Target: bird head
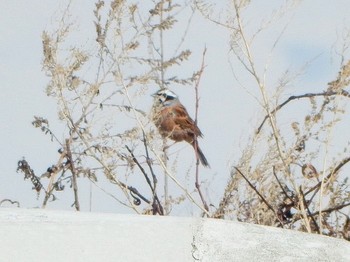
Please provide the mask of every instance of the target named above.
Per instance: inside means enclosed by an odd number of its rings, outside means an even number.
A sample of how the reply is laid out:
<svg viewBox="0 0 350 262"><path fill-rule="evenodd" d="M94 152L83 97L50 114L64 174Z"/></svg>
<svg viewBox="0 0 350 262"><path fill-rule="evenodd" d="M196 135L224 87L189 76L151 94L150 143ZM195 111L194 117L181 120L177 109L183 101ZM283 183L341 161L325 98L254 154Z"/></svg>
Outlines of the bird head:
<svg viewBox="0 0 350 262"><path fill-rule="evenodd" d="M161 89L152 95L155 99L157 103L165 105L167 105L174 101L176 101L178 100L178 96L175 93L168 89Z"/></svg>

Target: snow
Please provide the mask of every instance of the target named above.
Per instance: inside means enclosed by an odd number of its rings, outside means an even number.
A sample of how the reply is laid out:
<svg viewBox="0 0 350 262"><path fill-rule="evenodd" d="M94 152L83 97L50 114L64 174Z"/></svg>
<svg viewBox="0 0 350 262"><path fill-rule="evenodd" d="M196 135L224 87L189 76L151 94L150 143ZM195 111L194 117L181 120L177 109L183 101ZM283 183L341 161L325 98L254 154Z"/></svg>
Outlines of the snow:
<svg viewBox="0 0 350 262"><path fill-rule="evenodd" d="M39 209L16 209L0 208L0 229L1 233L0 244L0 261L85 261L230 261L350 261L350 244L343 240L275 228L222 220L191 218L109 214L60 211L50 211Z"/></svg>

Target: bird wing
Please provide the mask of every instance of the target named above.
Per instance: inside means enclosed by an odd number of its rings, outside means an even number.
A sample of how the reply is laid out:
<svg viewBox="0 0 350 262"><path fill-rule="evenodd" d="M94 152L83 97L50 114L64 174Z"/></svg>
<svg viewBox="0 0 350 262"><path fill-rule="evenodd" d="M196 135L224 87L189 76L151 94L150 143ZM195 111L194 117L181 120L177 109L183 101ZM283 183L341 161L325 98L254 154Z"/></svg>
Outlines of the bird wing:
<svg viewBox="0 0 350 262"><path fill-rule="evenodd" d="M202 134L200 130L192 119L189 115L187 111L184 106L180 105L176 106L175 105L172 109L172 113L175 115L174 120L175 124L179 126L181 130L190 130L197 136L202 136Z"/></svg>

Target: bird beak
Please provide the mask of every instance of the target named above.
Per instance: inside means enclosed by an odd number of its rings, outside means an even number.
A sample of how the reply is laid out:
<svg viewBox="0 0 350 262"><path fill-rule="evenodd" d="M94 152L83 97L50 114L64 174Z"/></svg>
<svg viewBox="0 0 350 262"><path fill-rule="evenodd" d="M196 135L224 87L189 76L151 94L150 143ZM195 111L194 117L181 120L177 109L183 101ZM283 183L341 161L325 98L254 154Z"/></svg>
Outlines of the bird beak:
<svg viewBox="0 0 350 262"><path fill-rule="evenodd" d="M157 92L150 95L153 97L156 97L157 96Z"/></svg>

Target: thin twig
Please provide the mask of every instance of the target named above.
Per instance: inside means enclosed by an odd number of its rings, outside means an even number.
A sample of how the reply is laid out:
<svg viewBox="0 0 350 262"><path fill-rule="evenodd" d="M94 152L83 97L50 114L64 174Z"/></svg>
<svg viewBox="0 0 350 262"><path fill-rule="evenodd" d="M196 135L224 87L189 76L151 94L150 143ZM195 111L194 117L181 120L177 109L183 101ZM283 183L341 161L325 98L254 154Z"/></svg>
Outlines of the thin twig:
<svg viewBox="0 0 350 262"><path fill-rule="evenodd" d="M196 179L195 186L205 209L205 210L209 211L209 208L202 192L200 187L199 178L199 165L198 144L197 137L198 136L194 135L194 147L196 155L196 168L195 173ZM202 61L200 70L198 73L198 78L196 79L195 88L195 121L194 119L195 125L197 125L198 116L199 102L199 94L198 89L199 91L199 85L205 66L205 57L207 49L205 47L202 54Z"/></svg>
<svg viewBox="0 0 350 262"><path fill-rule="evenodd" d="M165 77L164 56L164 46L163 29L161 26L159 29L159 42L160 48L159 52L160 58L160 64L161 84L161 89L165 89ZM167 215L170 212L169 207L169 200L168 202L169 196L169 180L167 175L165 171L164 174L164 208ZM159 24L161 24L165 21L163 19L164 13L164 0L159 1ZM166 162L166 146L163 147L164 155L164 162Z"/></svg>
<svg viewBox="0 0 350 262"><path fill-rule="evenodd" d="M78 194L77 177L77 172L75 167L74 162L72 155L72 153L70 147L71 139L66 139L66 157L68 161L69 164L69 168L72 174L72 183L74 195L74 205L77 211L80 211L80 207Z"/></svg>
<svg viewBox="0 0 350 262"><path fill-rule="evenodd" d="M132 206L129 205L124 202L106 190L102 187L98 185L98 183L89 177L88 179L89 179L91 183L104 193L112 198L120 204L126 207L133 208L137 214L140 214L140 212Z"/></svg>
<svg viewBox="0 0 350 262"><path fill-rule="evenodd" d="M311 217L311 212L309 206L310 201L307 202L305 198L305 196L301 187L300 185L299 189L299 193L301 197L301 199L303 206L307 211L308 215L311 219L318 233L320 233L320 228L315 219L312 215ZM311 234L312 230L309 222L307 219L307 217L306 216L304 220L307 220L308 226ZM304 209L302 212L304 213Z"/></svg>
<svg viewBox="0 0 350 262"><path fill-rule="evenodd" d="M152 191L154 199L153 204L153 212L157 211L160 215L164 215L164 210L162 205L156 193L157 183L158 181L153 169L151 162L151 157L150 159L149 154L146 137L144 130L142 130L143 136L143 143L145 148L146 156L146 162L150 170L152 176L153 182L153 191ZM157 203L157 205L154 204ZM157 210L154 209L157 208Z"/></svg>
<svg viewBox="0 0 350 262"><path fill-rule="evenodd" d="M147 182L147 183L151 189L153 197L153 206L152 204L153 212L154 214L159 213L160 215L164 215L163 209L160 202L154 187L151 182L146 172L135 156L130 148L126 145L125 146L126 148L130 154L135 164L137 165L144 176Z"/></svg>
<svg viewBox="0 0 350 262"><path fill-rule="evenodd" d="M141 203L139 198L140 198L144 201L149 204L152 202L150 201L142 195L139 193L137 189L131 186L128 186L121 182L118 182L122 185L127 189L129 190L131 195L134 199L134 204L138 206Z"/></svg>
<svg viewBox="0 0 350 262"><path fill-rule="evenodd" d="M335 207L325 209L320 212L318 211L311 214L311 216L314 216L319 214L320 213L328 213L342 209L345 207L350 206L350 202L349 202L347 203L346 203L339 205Z"/></svg>
<svg viewBox="0 0 350 262"><path fill-rule="evenodd" d="M124 183L120 181L114 180L116 179L111 179L111 182L113 182L117 184L125 189L126 189L131 192L130 193L134 200L134 204L136 205L140 205L140 199L141 199L148 204L149 204L152 202L149 200L140 193L139 192L135 187L129 186Z"/></svg>
<svg viewBox="0 0 350 262"><path fill-rule="evenodd" d="M43 209L46 208L47 203L51 196L54 189L54 181L56 177L56 176L63 168L63 167L62 163L66 156L66 150L63 150L61 153L59 160L58 160L56 165L53 167L57 167L50 173L50 180L46 190L45 191L46 194L45 195L42 206Z"/></svg>
<svg viewBox="0 0 350 262"><path fill-rule="evenodd" d="M156 176L155 175L151 162L151 158L150 158L148 149L146 136L144 130L142 130L143 138L143 143L145 148L146 158L146 162L150 170L152 176L153 182L153 187L155 191L158 181Z"/></svg>
<svg viewBox="0 0 350 262"><path fill-rule="evenodd" d="M273 174L277 181L284 194L287 198L293 202L294 202L294 201L290 195L289 197L289 195L286 191L279 179L276 173L275 166L273 166Z"/></svg>
<svg viewBox="0 0 350 262"><path fill-rule="evenodd" d="M234 167L236 170L244 179L248 184L256 193L267 206L275 215L279 222L281 226L282 228L283 226L283 222L279 217L277 213L274 209L268 202L264 197L257 189L247 178L235 165Z"/></svg>
<svg viewBox="0 0 350 262"><path fill-rule="evenodd" d="M345 165L349 162L350 162L350 157L346 157L348 158L344 158L330 173L326 176L324 180L328 180L332 175L336 173ZM319 182L305 193L305 196L309 194L310 193L315 190L315 192L312 198L314 197L314 196L319 190L322 183L322 181L319 181Z"/></svg>
<svg viewBox="0 0 350 262"><path fill-rule="evenodd" d="M327 91L319 93L308 93L301 95L291 96L286 100L282 103L280 104L271 111L270 114L266 115L257 130L256 133L259 134L264 124L269 117L269 115L273 115L274 114L283 107L290 102L294 100L304 98L308 98L320 96L324 96L326 97L336 95L341 95L350 98L350 93L344 90L338 91L337 92L335 91L327 90Z"/></svg>
<svg viewBox="0 0 350 262"><path fill-rule="evenodd" d="M334 207L329 208L319 211L314 212L309 214L310 217L316 216L320 214L321 213L330 213L334 211L338 211L348 206L350 206L350 202L347 202L349 203L345 203ZM293 220L293 223L301 219L301 216Z"/></svg>
<svg viewBox="0 0 350 262"><path fill-rule="evenodd" d="M139 162L138 161L130 148L126 145L125 146L126 148L130 154L135 164L137 165L144 176L147 182L147 183L151 189L153 193L154 189L153 186L146 172Z"/></svg>

